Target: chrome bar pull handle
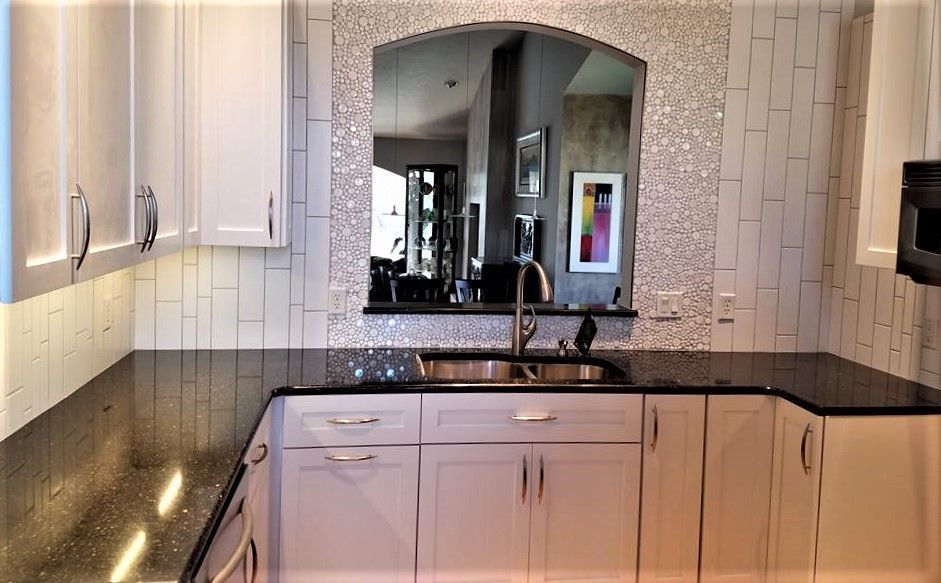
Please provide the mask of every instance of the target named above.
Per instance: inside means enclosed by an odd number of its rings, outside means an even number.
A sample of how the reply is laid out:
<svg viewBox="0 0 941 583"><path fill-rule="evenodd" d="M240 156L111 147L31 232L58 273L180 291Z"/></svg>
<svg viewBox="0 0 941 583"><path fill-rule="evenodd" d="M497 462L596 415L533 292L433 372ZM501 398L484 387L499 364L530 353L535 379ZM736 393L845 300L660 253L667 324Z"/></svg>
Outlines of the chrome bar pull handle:
<svg viewBox="0 0 941 583"><path fill-rule="evenodd" d="M528 465L527 456L525 455L523 456L522 477L522 492L521 503L525 504L527 496L528 490Z"/></svg>
<svg viewBox="0 0 941 583"><path fill-rule="evenodd" d="M659 433L659 414L658 409L655 404L652 409L653 420L652 431L652 436L650 446L651 453L655 451L657 446Z"/></svg>
<svg viewBox="0 0 941 583"><path fill-rule="evenodd" d="M377 454L363 454L359 455L331 455L325 456L325 459L329 461L342 462L352 462L365 461L377 458Z"/></svg>
<svg viewBox="0 0 941 583"><path fill-rule="evenodd" d="M87 201L82 189L78 183L76 183L77 194L70 194L70 198L79 200L82 215L83 235L83 241L81 247L81 251L77 254L72 254L71 258L77 260L75 267L76 271L80 269L86 257L89 248L91 232L91 222L89 209Z"/></svg>
<svg viewBox="0 0 941 583"><path fill-rule="evenodd" d="M267 458L269 452L269 448L266 443L261 443L256 446L256 450L260 453L250 461L252 465L256 465L260 463Z"/></svg>
<svg viewBox="0 0 941 583"><path fill-rule="evenodd" d="M557 420L557 417L549 414L537 415L516 414L508 418L514 421L525 422L544 422Z"/></svg>
<svg viewBox="0 0 941 583"><path fill-rule="evenodd" d="M158 232L159 222L159 205L153 190L148 184L148 193L152 203L153 215L153 225L148 246L148 251L152 249L154 243Z"/></svg>
<svg viewBox="0 0 941 583"><path fill-rule="evenodd" d="M544 466L544 456L540 455L539 462L539 476L538 499L538 503L541 504L543 500L544 496L545 477Z"/></svg>
<svg viewBox="0 0 941 583"><path fill-rule="evenodd" d="M336 425L358 425L375 423L381 420L377 417L363 417L361 418L334 418L326 420L328 423Z"/></svg>
<svg viewBox="0 0 941 583"><path fill-rule="evenodd" d="M273 239L273 191L269 191L268 212L268 223L269 239Z"/></svg>
<svg viewBox="0 0 941 583"><path fill-rule="evenodd" d="M813 432L811 424L807 424L802 437L801 442L800 450L801 462L803 470L806 475L809 475L812 468L807 461L807 452L806 450L808 438Z"/></svg>
<svg viewBox="0 0 941 583"><path fill-rule="evenodd" d="M247 559L247 554L251 547L253 535L253 517L250 504L243 498L239 508L239 513L242 517L242 528L239 541L234 551L218 573L211 579L211 583L223 583L228 580L242 562Z"/></svg>
<svg viewBox="0 0 941 583"><path fill-rule="evenodd" d="M141 240L137 243L141 245L140 253L146 251L152 228L152 209L150 199L143 185L140 185L141 194L136 195L136 198L143 199L145 216L144 232Z"/></svg>

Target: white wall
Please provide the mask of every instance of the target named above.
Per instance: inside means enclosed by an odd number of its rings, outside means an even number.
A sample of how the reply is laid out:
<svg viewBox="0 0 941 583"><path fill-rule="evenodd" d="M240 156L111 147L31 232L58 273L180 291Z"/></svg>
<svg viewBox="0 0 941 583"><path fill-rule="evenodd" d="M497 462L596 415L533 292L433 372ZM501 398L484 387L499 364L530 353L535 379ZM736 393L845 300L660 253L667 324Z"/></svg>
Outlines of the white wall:
<svg viewBox="0 0 941 583"><path fill-rule="evenodd" d="M135 289L140 308L136 321L135 346L139 349L317 348L326 346L330 219L330 195L332 6L329 1L294 2L293 59L293 142L291 151L294 174L289 190L292 195L292 246L280 249L200 247L139 265L135 271ZM368 272L368 263L363 263L364 274Z"/></svg>
<svg viewBox="0 0 941 583"><path fill-rule="evenodd" d="M134 301L132 269L127 269L13 304L0 304L0 427L0 441L89 381L133 349ZM112 305L112 321L109 327L105 314L105 306L109 301Z"/></svg>

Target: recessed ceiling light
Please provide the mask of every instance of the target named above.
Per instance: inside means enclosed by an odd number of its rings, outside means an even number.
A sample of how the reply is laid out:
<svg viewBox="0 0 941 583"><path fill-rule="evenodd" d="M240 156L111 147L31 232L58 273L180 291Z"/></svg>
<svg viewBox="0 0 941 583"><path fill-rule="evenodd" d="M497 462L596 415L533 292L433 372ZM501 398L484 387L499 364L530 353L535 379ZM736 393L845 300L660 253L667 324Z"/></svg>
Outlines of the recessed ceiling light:
<svg viewBox="0 0 941 583"><path fill-rule="evenodd" d="M453 88L459 85L459 81L453 79L449 79L444 82L444 84L448 89Z"/></svg>

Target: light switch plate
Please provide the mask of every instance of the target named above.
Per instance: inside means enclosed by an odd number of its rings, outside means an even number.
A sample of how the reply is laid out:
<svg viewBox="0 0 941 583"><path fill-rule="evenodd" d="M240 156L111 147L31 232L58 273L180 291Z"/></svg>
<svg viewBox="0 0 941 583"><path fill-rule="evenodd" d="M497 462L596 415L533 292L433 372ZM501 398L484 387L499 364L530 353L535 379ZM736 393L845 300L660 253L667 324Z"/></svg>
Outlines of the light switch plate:
<svg viewBox="0 0 941 583"><path fill-rule="evenodd" d="M660 318L678 318L682 316L682 308L683 292L663 292L661 291L656 293L655 308L655 317Z"/></svg>

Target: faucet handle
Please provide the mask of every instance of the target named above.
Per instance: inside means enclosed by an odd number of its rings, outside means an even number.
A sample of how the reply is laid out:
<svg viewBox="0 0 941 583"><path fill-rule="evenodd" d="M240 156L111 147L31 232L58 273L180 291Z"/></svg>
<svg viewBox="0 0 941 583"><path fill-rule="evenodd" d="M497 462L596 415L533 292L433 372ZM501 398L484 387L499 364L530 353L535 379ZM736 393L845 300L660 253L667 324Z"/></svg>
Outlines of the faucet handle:
<svg viewBox="0 0 941 583"><path fill-rule="evenodd" d="M564 338L560 338L558 342L558 348L557 355L562 358L567 357L569 349L568 346L568 340Z"/></svg>

